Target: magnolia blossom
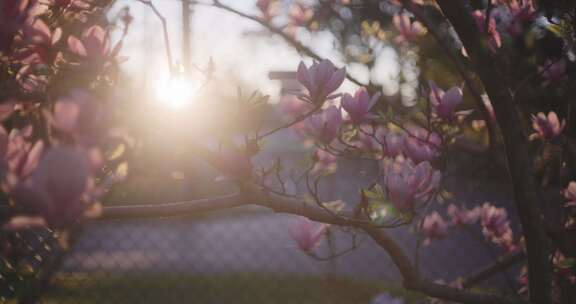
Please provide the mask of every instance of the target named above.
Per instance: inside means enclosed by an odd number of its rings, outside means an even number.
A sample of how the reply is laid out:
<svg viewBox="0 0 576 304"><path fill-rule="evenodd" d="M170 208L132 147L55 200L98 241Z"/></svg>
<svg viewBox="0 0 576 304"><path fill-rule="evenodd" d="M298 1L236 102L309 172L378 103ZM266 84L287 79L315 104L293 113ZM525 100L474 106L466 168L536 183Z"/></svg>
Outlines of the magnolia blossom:
<svg viewBox="0 0 576 304"><path fill-rule="evenodd" d="M83 149L62 146L51 148L41 159L37 167L29 178L23 182L18 184L11 193L17 203L29 212L36 213L42 216L51 227L63 227L69 225L79 218L86 209L87 205L84 200L91 188L92 182L92 166Z"/></svg>
<svg viewBox="0 0 576 304"><path fill-rule="evenodd" d="M430 81L430 90L429 99L431 103L432 109L435 115L442 119L450 121L454 118L454 111L457 105L461 104L463 99L463 95L462 90L458 87L452 87L446 92L440 88L432 81Z"/></svg>
<svg viewBox="0 0 576 304"><path fill-rule="evenodd" d="M376 137L383 146L384 152L385 150L385 155L391 158L395 158L395 157L403 154L404 148L404 135L398 132L395 132L384 129L379 129L376 133Z"/></svg>
<svg viewBox="0 0 576 304"><path fill-rule="evenodd" d="M102 136L105 135L103 131L106 126L104 121L105 115L104 109L101 101L88 92L83 90L73 90L68 95L59 97L55 103L53 112L50 117L54 128L69 135L79 141L86 143L94 142Z"/></svg>
<svg viewBox="0 0 576 304"><path fill-rule="evenodd" d="M314 13L313 9L305 7L302 3L298 3L296 2L291 5L289 12L289 16L291 25L296 26L306 26L313 17Z"/></svg>
<svg viewBox="0 0 576 304"><path fill-rule="evenodd" d="M509 228L509 225L507 211L503 208L498 208L490 204L486 203L482 206L480 217L483 230L485 235L489 235L497 237L501 237L506 233Z"/></svg>
<svg viewBox="0 0 576 304"><path fill-rule="evenodd" d="M441 145L441 138L437 133L431 132L423 128L414 126L407 129L409 134L404 137L404 151L408 157L417 163L424 161L431 161L439 155L439 149Z"/></svg>
<svg viewBox="0 0 576 304"><path fill-rule="evenodd" d="M507 31L511 36L516 37L522 35L524 32L525 25L532 22L536 19L537 15L536 9L533 1L529 0L515 1L517 0L506 1L508 2L504 4L506 4L508 11L510 17L507 23Z"/></svg>
<svg viewBox="0 0 576 304"><path fill-rule="evenodd" d="M539 67L539 71L546 80L546 84L554 84L560 81L566 77L566 60L562 59L555 62L546 61L543 67Z"/></svg>
<svg viewBox="0 0 576 304"><path fill-rule="evenodd" d="M485 33L489 36L490 40L490 45L494 50L501 47L502 43L500 34L497 29L496 22L492 16L490 16L488 21L488 25L486 28L486 13L482 10L477 10L473 12L473 16L476 22L478 30Z"/></svg>
<svg viewBox="0 0 576 304"><path fill-rule="evenodd" d="M12 44L14 37L26 20L33 15L33 11L37 5L38 0L2 0L0 3L0 52L7 51Z"/></svg>
<svg viewBox="0 0 576 304"><path fill-rule="evenodd" d="M52 61L55 57L52 47L61 39L62 31L59 27L53 31L51 31L47 24L42 19L36 18L30 18L22 26L22 35L17 36L15 41L20 45L24 45L24 48L19 49L15 57L20 60L20 62L26 65L37 63L46 63Z"/></svg>
<svg viewBox="0 0 576 304"><path fill-rule="evenodd" d="M17 129L12 129L8 135L4 128L0 126L0 143L1 175L4 180L4 186L8 192L9 190L22 180L27 178L34 170L38 164L41 155L44 149L44 145L43 141L38 141L32 144L28 139L32 131L31 127L26 128L21 130Z"/></svg>
<svg viewBox="0 0 576 304"><path fill-rule="evenodd" d="M22 66L16 75L16 80L22 90L27 93L33 93L42 92L46 88L48 77L45 75L39 75L35 74L35 69L36 65L27 64Z"/></svg>
<svg viewBox="0 0 576 304"><path fill-rule="evenodd" d="M317 246L321 239L324 234L326 233L328 226L327 224L314 223L305 217L299 216L291 225L289 228L289 232L291 237L296 243L299 249L307 253L311 253L313 249Z"/></svg>
<svg viewBox="0 0 576 304"><path fill-rule="evenodd" d="M95 25L85 30L80 38L73 36L69 36L68 41L68 49L74 54L85 59L97 61L105 61L110 57L114 57L119 52L120 44L117 44L114 50L110 51L110 40L109 33L101 27L97 25Z"/></svg>
<svg viewBox="0 0 576 304"><path fill-rule="evenodd" d="M552 111L547 115L540 111L537 115L532 115L532 127L536 132L529 136L531 140L539 138L545 140L550 140L558 136L563 130L565 126L566 122L565 120L560 121L556 113Z"/></svg>
<svg viewBox="0 0 576 304"><path fill-rule="evenodd" d="M451 224L459 226L473 224L479 220L481 209L478 207L468 210L464 208L460 208L452 204L450 204L447 209L448 214L451 218Z"/></svg>
<svg viewBox="0 0 576 304"><path fill-rule="evenodd" d="M429 162L422 162L416 165L411 161L406 159L398 158L391 162L385 165L385 176L384 181L385 187L392 202L397 209L404 210L411 210L416 202L424 202L431 198L440 184L441 174L439 171L433 169Z"/></svg>
<svg viewBox="0 0 576 304"><path fill-rule="evenodd" d="M435 211L425 217L422 223L422 234L426 237L428 241L431 240L435 240L445 238L448 232L448 226L444 219L440 215L438 212Z"/></svg>
<svg viewBox="0 0 576 304"><path fill-rule="evenodd" d="M393 18L393 22L395 27L398 31L400 35L394 40L398 43L401 43L414 40L418 37L423 35L427 32L425 28L420 22L416 21L412 22L407 14L395 14Z"/></svg>
<svg viewBox="0 0 576 304"><path fill-rule="evenodd" d="M342 96L341 100L342 108L349 114L351 122L355 124L359 124L364 122L372 117L369 112L370 110L378 100L382 94L376 93L371 97L365 88L360 88L362 89L357 90L354 96L346 93Z"/></svg>
<svg viewBox="0 0 576 304"><path fill-rule="evenodd" d="M480 217L482 227L482 231L485 237L489 240L509 251L513 251L517 249L517 247L514 243L512 230L508 218L507 211L503 208L498 208L488 203L482 205Z"/></svg>
<svg viewBox="0 0 576 304"><path fill-rule="evenodd" d="M322 104L326 100L336 98L338 95L329 95L338 89L345 79L346 73L345 68L338 69L328 60L324 60L314 63L309 69L302 61L299 65L297 73L297 79L308 91L308 95L302 95L301 97L314 104Z"/></svg>
<svg viewBox="0 0 576 304"><path fill-rule="evenodd" d="M280 4L278 0L258 0L256 3L257 8L262 12L262 18L267 21L271 20L274 17L278 14L280 6Z"/></svg>
<svg viewBox="0 0 576 304"><path fill-rule="evenodd" d="M338 136L339 129L342 122L341 110L335 106L331 106L320 113L311 116L305 120L306 133L321 143L328 145Z"/></svg>
<svg viewBox="0 0 576 304"><path fill-rule="evenodd" d="M568 201L566 205L567 206L575 207L576 205L576 183L575 181L571 181L568 186L568 187L564 189L562 193L563 193L564 196Z"/></svg>

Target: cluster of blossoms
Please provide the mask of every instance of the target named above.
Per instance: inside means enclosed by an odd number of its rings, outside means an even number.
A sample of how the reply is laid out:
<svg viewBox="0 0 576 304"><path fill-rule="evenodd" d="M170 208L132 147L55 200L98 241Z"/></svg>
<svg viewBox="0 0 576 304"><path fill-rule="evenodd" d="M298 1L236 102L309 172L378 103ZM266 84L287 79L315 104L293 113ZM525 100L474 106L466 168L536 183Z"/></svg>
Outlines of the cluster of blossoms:
<svg viewBox="0 0 576 304"><path fill-rule="evenodd" d="M481 227L483 236L489 241L499 247L508 252L516 251L520 246L514 238L514 234L511 228L507 212L504 208L500 208L485 202L482 206L478 206L472 209L461 208L451 203L447 208L447 212L450 220L446 221L439 213L435 211L428 215L423 219L421 233L426 237L427 241L442 239L448 235L448 228L453 227L460 227L479 223Z"/></svg>
<svg viewBox="0 0 576 304"><path fill-rule="evenodd" d="M313 140L318 147L316 154L318 163L315 167L315 171L325 168L333 168L342 148L354 147L358 151L371 153L381 159L382 167L385 176L383 183L393 204L397 209L407 211L413 209L417 203L428 202L439 186L441 173L433 168L430 162L439 156L443 142L439 134L419 126L413 125L403 128L375 127L379 116L373 115L373 108L381 98L381 93L370 94L365 88L360 88L352 95L347 93L341 94L334 94L344 80L345 70L336 68L328 59L307 67L303 62L299 65L297 77L306 91L298 95L299 99L286 99L281 108L293 119L304 116L304 120L294 125L298 133ZM446 92L433 84L430 98L435 114L443 119L451 120L455 107L462 102L461 90L455 87ZM343 134L351 128L358 131L349 144L344 142Z"/></svg>
<svg viewBox="0 0 576 304"><path fill-rule="evenodd" d="M66 1L5 0L0 5L0 41L2 60L0 64L19 68L13 80L18 86L14 89L3 92L2 119L4 126L0 126L0 152L2 165L0 172L2 190L13 200L17 220L7 223L5 228L17 229L14 223L26 224L25 217L41 217L41 221L33 221L57 228L65 228L98 209L97 201L111 185L125 174L125 164L119 165L119 171L104 173L102 169L106 160L102 147L121 142L123 135L118 129L112 127L110 102L100 93L94 90L98 76L114 63L120 44L111 50L108 31L100 25L87 24L86 20L96 8L92 1L71 0ZM60 83L59 79L74 78L74 73L87 75L78 84ZM19 116L27 116L30 122L14 124ZM50 19L57 13L61 15L66 24ZM49 131L39 129L38 125L46 125ZM7 131L5 125L13 126Z"/></svg>

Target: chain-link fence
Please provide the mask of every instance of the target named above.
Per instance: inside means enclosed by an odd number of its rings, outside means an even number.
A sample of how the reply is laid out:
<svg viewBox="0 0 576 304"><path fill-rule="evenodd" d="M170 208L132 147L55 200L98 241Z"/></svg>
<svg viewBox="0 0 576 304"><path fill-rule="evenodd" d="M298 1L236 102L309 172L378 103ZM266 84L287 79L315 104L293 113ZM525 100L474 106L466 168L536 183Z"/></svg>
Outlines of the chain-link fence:
<svg viewBox="0 0 576 304"><path fill-rule="evenodd" d="M85 225L70 242L73 246L67 252L62 251L56 238L47 231L30 231L9 236L22 248L12 248L14 260L5 253L2 268L2 297L6 300L38 294L39 303L368 303L380 293L387 292L415 301L419 297L401 292L399 274L383 250L367 239L359 241L359 248L343 256L323 261L309 257L297 249L287 232L293 216L273 214L263 209L246 207L235 210L194 217L136 220L101 221ZM463 240L440 241L420 250L423 270L431 277L450 280L473 271L489 261L491 251L482 245ZM344 231L334 228L329 241L324 241L318 250L320 256L344 250L350 246L353 231ZM405 228L391 231L407 250L414 250L415 240ZM498 280L498 284L509 284L504 280Z"/></svg>
<svg viewBox="0 0 576 304"><path fill-rule="evenodd" d="M313 258L298 250L289 233L289 228L295 220L295 216L275 213L262 207L245 206L228 210L181 217L120 220L99 220L83 224L66 234L57 235L45 228L15 233L0 232L2 248L0 266L0 302L45 303L277 303L389 303L377 295L386 292L405 299L407 303L422 303L425 298L402 291L400 274L385 252L366 236L353 230L333 227L317 249L319 258ZM427 278L451 282L460 276L467 276L489 264L499 253L487 244L478 229L452 229L450 237L418 248L412 225L388 230L414 261L418 255L420 269ZM185 180L170 181L171 189L156 181L134 181L134 196L121 199L136 202L173 201L214 194L220 190L208 190L211 180L203 184L195 178L193 183ZM338 174L327 177L323 183L322 195L325 200L341 199L353 205L357 197L357 189L365 186L374 167L371 163L341 162ZM491 286L516 288L516 270L489 279ZM183 170L180 161L168 166L164 157L161 167L167 172L154 174L168 176L173 169ZM456 196L476 204L482 201L470 199L476 194L461 188ZM354 239L358 247L334 259L321 259L349 250ZM207 175L195 167L189 172L196 172L196 176ZM303 158L284 154L284 160ZM147 177L136 171L135 176ZM485 195L486 188L477 191ZM147 160L145 164L150 167L152 162ZM70 248L61 248L69 243ZM187 177L193 173L184 172Z"/></svg>

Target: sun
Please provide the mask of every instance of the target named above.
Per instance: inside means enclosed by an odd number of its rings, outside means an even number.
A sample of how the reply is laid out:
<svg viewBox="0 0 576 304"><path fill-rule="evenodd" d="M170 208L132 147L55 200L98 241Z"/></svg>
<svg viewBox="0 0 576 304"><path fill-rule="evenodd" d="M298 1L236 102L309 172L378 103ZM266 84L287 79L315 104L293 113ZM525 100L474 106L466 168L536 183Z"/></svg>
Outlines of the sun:
<svg viewBox="0 0 576 304"><path fill-rule="evenodd" d="M194 95L196 88L194 81L190 79L182 77L173 77L160 82L156 88L156 97L161 106L165 106L167 108L177 110L188 106L192 104L194 100Z"/></svg>

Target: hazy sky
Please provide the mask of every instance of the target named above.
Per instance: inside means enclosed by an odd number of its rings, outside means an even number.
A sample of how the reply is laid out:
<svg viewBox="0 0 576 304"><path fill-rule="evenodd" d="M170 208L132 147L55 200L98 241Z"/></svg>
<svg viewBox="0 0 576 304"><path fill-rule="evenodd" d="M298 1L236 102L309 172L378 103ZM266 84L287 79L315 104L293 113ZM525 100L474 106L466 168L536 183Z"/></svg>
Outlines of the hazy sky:
<svg viewBox="0 0 576 304"><path fill-rule="evenodd" d="M240 79L263 91L274 96L279 92L279 83L268 80L267 74L271 70L295 70L301 57L294 51L279 37L264 37L258 33L267 33L259 24L218 9L202 6L194 6L194 13L192 19L192 62L203 68L211 56L215 61L217 72L215 78L221 80ZM148 7L134 0L119 0L115 6L112 14L127 4L135 20L131 31L126 39L122 54L131 58L123 66L134 78L145 77L151 83L167 77L168 71L165 55L161 24L159 20ZM167 18L174 60L181 60L181 0L153 0L160 12ZM307 34L298 36L302 41L324 57L340 63L338 56L332 49L332 36L327 33L315 33L313 39ZM382 66L373 77L381 81L394 76L399 72L393 52L385 50L388 54L379 58L377 66ZM256 15L255 0L230 0L224 1L238 9ZM360 79L367 82L367 73L361 69L347 68ZM343 86L342 90L350 90L355 87L348 83ZM236 86L230 82L230 87L225 89L234 90Z"/></svg>

